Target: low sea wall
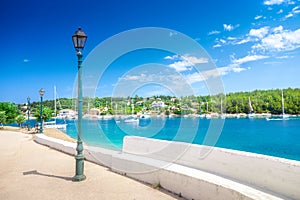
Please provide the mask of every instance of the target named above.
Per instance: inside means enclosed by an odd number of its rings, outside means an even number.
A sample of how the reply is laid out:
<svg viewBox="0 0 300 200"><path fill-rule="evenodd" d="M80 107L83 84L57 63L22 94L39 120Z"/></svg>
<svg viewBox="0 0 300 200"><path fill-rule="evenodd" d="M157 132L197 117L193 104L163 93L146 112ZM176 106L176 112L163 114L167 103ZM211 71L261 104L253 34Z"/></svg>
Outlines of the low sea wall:
<svg viewBox="0 0 300 200"><path fill-rule="evenodd" d="M169 141L130 136L124 137L123 148L123 152L126 153L142 156L165 161L169 163L174 163L211 173L217 175L246 184L253 187L261 189L268 192L277 194L294 199L300 199L300 192L299 188L300 184L300 162L291 160L258 154L239 151L213 147Z"/></svg>
<svg viewBox="0 0 300 200"><path fill-rule="evenodd" d="M196 145L192 145L185 143L166 141L130 136L124 138L123 147L123 152L115 151L97 147L84 146L84 151L85 159L108 167L113 171L141 181L162 187L172 192L189 199L276 199L287 198L300 199L299 193L296 189L300 184L299 170L300 166L299 162L242 152L216 148L208 148L204 146ZM72 155L76 155L76 144L56 139L51 138L41 134L35 134L35 141L48 146Z"/></svg>
<svg viewBox="0 0 300 200"><path fill-rule="evenodd" d="M48 146L57 150L61 151L70 155L76 155L76 143L73 143L58 139L46 136L47 135L41 134L35 134L34 139L34 141L38 143L43 145Z"/></svg>
<svg viewBox="0 0 300 200"><path fill-rule="evenodd" d="M112 159L113 155L119 154L121 152L98 147L88 146L84 145L84 155L85 159L98 164L111 168L112 166ZM35 134L34 139L34 141L38 143L52 148L68 154L71 155L75 156L77 153L76 149L77 145L78 144L74 143L54 138L47 136L43 134Z"/></svg>

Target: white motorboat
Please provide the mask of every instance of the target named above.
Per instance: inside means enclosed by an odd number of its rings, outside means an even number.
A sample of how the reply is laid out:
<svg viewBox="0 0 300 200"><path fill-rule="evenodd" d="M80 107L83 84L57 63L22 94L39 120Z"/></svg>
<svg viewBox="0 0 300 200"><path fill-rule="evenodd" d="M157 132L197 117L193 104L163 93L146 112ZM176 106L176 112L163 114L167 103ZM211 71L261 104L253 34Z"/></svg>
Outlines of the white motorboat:
<svg viewBox="0 0 300 200"><path fill-rule="evenodd" d="M124 122L127 123L138 123L139 122L138 118L134 116L130 116L130 117L125 119Z"/></svg>
<svg viewBox="0 0 300 200"><path fill-rule="evenodd" d="M44 127L45 128L49 128L62 129L66 129L67 125L66 123L62 124L57 124L56 121L47 121L49 122L45 122L43 123Z"/></svg>

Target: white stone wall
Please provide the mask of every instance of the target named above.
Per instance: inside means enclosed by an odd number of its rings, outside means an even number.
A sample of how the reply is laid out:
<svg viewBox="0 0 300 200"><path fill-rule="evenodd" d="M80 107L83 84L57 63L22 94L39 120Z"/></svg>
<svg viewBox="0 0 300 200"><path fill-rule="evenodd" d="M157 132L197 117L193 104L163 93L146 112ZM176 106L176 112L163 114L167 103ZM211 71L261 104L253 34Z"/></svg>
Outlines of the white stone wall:
<svg viewBox="0 0 300 200"><path fill-rule="evenodd" d="M34 142L35 140L36 142L50 147L68 154L72 155L76 155L76 144L74 143L69 142L61 140L54 138L49 137L43 134L36 134L34 138Z"/></svg>
<svg viewBox="0 0 300 200"><path fill-rule="evenodd" d="M155 185L160 184L163 188L189 199L275 199L282 199L275 195L270 194L270 191L284 195L284 198L300 198L299 194L295 189L299 184L299 162L290 163L283 159L279 159L279 163L271 157L262 157L256 154L252 154L216 148L212 151L198 145L190 145L183 143L179 143L135 137L126 137L124 141L123 152L115 151L97 147L84 146L84 153L85 159L108 167L113 171L120 173L132 178ZM48 137L42 134L36 134L34 140L39 143L72 155L76 155L76 144ZM269 187L273 189L282 186L279 190L274 190L268 189L267 192L262 189L257 189L258 185L255 180L266 180L265 186ZM265 171L270 166L268 176L260 177L259 169ZM244 182L252 181L251 185L244 184L240 183L242 178ZM198 155L204 155L207 157L202 157ZM270 181L265 179L269 177ZM275 175L274 173L280 173ZM273 177L278 176L278 178Z"/></svg>
<svg viewBox="0 0 300 200"><path fill-rule="evenodd" d="M251 153L214 147L203 146L178 142L167 141L131 136L125 136L123 144L123 152L161 160L190 167L211 173L256 187L258 187L264 190L291 198L296 199L300 199L300 162L291 160L274 157Z"/></svg>

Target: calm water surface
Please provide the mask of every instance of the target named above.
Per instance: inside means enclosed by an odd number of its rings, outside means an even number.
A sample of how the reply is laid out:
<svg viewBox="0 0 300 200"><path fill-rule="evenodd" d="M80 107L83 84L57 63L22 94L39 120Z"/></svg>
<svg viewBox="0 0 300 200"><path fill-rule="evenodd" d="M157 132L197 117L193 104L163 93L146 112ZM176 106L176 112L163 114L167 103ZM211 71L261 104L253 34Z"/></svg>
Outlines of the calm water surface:
<svg viewBox="0 0 300 200"><path fill-rule="evenodd" d="M300 160L300 118L292 118L288 120L280 120L268 121L264 119L249 119L225 119L224 126L215 146L220 147L268 155L296 160ZM118 149L122 148L123 136L132 135L167 140L172 140L177 141L188 142L196 144L204 144L204 139L207 135L207 131L210 124L211 120L207 119L179 118L156 118L140 123L126 123L113 120L83 120L83 132L82 136L85 143L89 145L106 147L107 148ZM73 138L77 139L77 130L76 121L68 121L66 133Z"/></svg>

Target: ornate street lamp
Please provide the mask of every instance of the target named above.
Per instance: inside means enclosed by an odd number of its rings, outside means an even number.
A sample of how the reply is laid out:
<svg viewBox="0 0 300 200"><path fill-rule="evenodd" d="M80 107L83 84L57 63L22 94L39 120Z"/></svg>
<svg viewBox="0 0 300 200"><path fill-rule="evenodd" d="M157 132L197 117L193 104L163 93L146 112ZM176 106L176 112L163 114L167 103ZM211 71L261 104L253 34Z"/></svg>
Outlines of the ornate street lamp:
<svg viewBox="0 0 300 200"><path fill-rule="evenodd" d="M27 107L28 121L28 125L27 128L28 126L28 131L30 131L30 97L28 97L27 100Z"/></svg>
<svg viewBox="0 0 300 200"><path fill-rule="evenodd" d="M73 181L81 181L86 179L86 177L83 172L84 172L84 157L83 153L82 134L82 77L81 79L82 73L82 54L81 50L83 50L86 42L87 37L85 33L83 32L81 28L78 28L78 29L74 34L72 37L74 48L76 49L78 61L78 126L77 149L76 147L77 155L75 156L76 162L76 174L73 178Z"/></svg>
<svg viewBox="0 0 300 200"><path fill-rule="evenodd" d="M40 119L41 123L40 128L40 133L43 133L43 120L42 113L43 115L42 109L43 109L42 105L43 101L43 96L45 92L45 91L42 87L39 91L40 96L41 100L40 107Z"/></svg>

